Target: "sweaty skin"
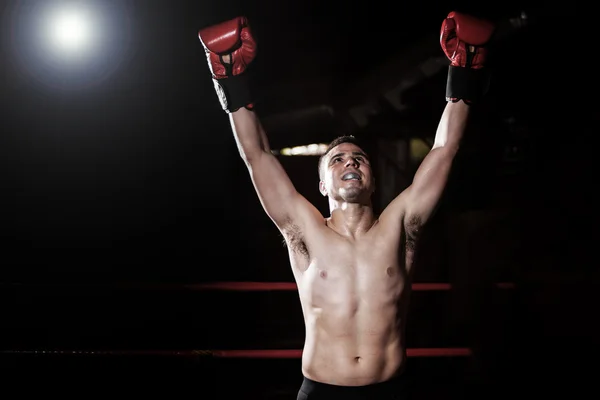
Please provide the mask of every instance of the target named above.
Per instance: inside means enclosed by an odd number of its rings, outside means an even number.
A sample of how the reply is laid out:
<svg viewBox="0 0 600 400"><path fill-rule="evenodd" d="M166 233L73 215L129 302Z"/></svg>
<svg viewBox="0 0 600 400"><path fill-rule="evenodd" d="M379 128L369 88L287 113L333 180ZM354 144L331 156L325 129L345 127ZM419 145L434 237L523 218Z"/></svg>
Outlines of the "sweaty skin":
<svg viewBox="0 0 600 400"><path fill-rule="evenodd" d="M378 218L374 215L371 200L375 185L369 160L355 144L342 143L329 152L321 167L320 191L329 200L330 216L326 218L297 191L269 146L266 134L256 114L244 108L229 114L232 129L241 157L245 162L258 196L265 211L283 235L287 244L293 273L297 284L306 327L306 334L302 360L302 372L306 377L319 382L345 386L361 386L385 381L402 372L406 361L405 331L414 253L422 228L433 214L445 189L451 167L465 129L470 107L461 101L447 104L437 129L434 145L417 170L412 183L389 204ZM350 171L359 179L344 180L343 176Z"/></svg>
<svg viewBox="0 0 600 400"><path fill-rule="evenodd" d="M398 225L375 220L369 211L358 217L356 229L351 233L337 226L336 214L323 223L305 228L304 232L292 233L302 235L301 241L306 245L307 252L297 246L289 248L292 268L298 287L306 328L306 337L302 365L304 375L314 380L344 386L364 385L385 380L400 372L405 359L403 340L404 324L408 294L410 290L409 279L412 251L399 254L398 249L403 241L402 232Z"/></svg>
<svg viewBox="0 0 600 400"><path fill-rule="evenodd" d="M324 177L322 192L330 193L331 217L313 224L306 224L304 231L292 226L284 231L294 275L297 282L305 321L306 333L303 362L303 374L314 380L345 386L363 385L388 379L400 371L405 357L402 343L406 305L401 299L407 296L410 289L407 265L411 264L412 251L397 252L403 242L401 225L394 221L378 220L373 214L370 199L373 188L372 172L367 158L361 155L362 150L354 144L344 143L332 149L324 161L322 169ZM357 171L360 180L342 180L344 174Z"/></svg>

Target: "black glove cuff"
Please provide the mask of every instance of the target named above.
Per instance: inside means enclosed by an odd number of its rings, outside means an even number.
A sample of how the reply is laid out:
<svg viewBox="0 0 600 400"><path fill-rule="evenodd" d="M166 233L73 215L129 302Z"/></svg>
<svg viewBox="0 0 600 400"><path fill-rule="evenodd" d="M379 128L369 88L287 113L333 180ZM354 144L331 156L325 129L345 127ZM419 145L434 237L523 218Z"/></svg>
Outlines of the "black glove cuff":
<svg viewBox="0 0 600 400"><path fill-rule="evenodd" d="M489 71L485 68L477 69L462 67L449 66L446 90L446 101L456 101L461 99L467 102L471 103L479 101L487 92L489 88L490 76Z"/></svg>
<svg viewBox="0 0 600 400"><path fill-rule="evenodd" d="M224 110L229 113L233 112L243 107L250 108L252 103L252 97L247 74L242 74L220 79L213 79L217 95Z"/></svg>

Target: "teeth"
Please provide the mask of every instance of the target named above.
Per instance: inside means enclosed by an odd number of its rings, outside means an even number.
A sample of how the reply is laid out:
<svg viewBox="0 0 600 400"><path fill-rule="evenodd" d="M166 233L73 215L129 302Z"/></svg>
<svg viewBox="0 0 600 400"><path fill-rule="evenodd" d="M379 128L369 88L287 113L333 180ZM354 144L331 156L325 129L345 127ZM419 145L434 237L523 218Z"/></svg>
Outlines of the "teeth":
<svg viewBox="0 0 600 400"><path fill-rule="evenodd" d="M342 180L346 180L355 179L359 180L360 178L358 174L354 173L346 173L342 178Z"/></svg>

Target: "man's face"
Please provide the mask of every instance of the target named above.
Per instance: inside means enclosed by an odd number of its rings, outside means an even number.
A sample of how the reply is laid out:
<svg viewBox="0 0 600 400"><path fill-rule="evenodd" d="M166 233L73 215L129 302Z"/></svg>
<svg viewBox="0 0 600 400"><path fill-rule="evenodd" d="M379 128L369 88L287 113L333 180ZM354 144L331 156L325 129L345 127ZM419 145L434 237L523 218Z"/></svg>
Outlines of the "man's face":
<svg viewBox="0 0 600 400"><path fill-rule="evenodd" d="M352 202L367 202L374 190L374 181L370 163L368 157L361 148L354 144L350 143L342 143L332 149L323 161L322 167L322 179L320 183L320 190L323 195L339 201Z"/></svg>

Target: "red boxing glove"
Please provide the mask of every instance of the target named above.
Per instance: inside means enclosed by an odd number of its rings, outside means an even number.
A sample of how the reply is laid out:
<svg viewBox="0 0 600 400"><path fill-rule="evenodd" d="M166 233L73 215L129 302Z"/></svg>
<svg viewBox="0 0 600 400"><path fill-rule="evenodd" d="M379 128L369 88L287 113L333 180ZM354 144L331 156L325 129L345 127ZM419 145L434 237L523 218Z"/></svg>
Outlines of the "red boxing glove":
<svg viewBox="0 0 600 400"><path fill-rule="evenodd" d="M205 50L216 91L222 106L226 112L232 112L242 107L253 108L252 99L245 71L256 55L256 43L253 37L246 17L241 16L219 24L202 29L198 32L198 36ZM230 56L227 60L224 56Z"/></svg>
<svg viewBox="0 0 600 400"><path fill-rule="evenodd" d="M487 54L486 45L494 33L495 27L491 22L456 12L451 12L443 22L440 34L440 43L443 50L450 61L446 91L446 100L455 102L461 99L467 103L479 100L487 91L489 84L489 75L484 68Z"/></svg>

